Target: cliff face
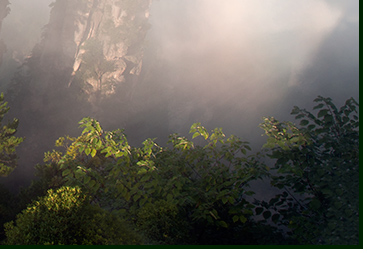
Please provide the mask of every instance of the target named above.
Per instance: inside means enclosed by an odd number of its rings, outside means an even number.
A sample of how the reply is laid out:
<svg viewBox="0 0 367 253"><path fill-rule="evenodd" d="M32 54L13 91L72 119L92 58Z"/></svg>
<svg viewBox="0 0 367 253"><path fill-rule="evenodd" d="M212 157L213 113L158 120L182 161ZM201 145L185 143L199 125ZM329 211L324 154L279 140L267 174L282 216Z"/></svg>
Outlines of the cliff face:
<svg viewBox="0 0 367 253"><path fill-rule="evenodd" d="M43 151L52 149L57 138L66 134L74 136L79 134L77 122L87 116L95 117L103 122L105 126L118 120L126 122L130 114L128 107L131 93L138 81L143 59L144 39L149 28L148 20L151 0L56 0L52 5L48 24L44 28L41 40L33 49L31 54L14 76L11 82L6 96L10 103L12 115L21 121L18 131L19 136L23 136L27 139L19 149L18 153L20 157L18 172L12 175L15 179L18 173L28 172L31 179L33 171L28 169L33 165L42 161ZM112 109L116 114L111 116Z"/></svg>
<svg viewBox="0 0 367 253"><path fill-rule="evenodd" d="M11 9L7 6L10 4L8 0L0 0L0 33L1 35L1 31L2 23L3 19L9 14L10 10ZM4 54L6 50L6 46L2 39L1 41L0 39L0 67L3 61L3 54Z"/></svg>
<svg viewBox="0 0 367 253"><path fill-rule="evenodd" d="M73 68L72 78L69 85L79 85L85 93L89 95L89 101L98 106L101 99L106 96L115 92L117 87L124 87L126 94L130 93L137 81L137 77L141 71L143 55L143 49L144 39L149 28L148 18L151 0L122 0L118 1L112 0L101 1L95 0L93 1L88 1L88 8L84 9L81 14L82 20L77 23L77 29L74 35L74 42L76 45Z"/></svg>
<svg viewBox="0 0 367 253"><path fill-rule="evenodd" d="M103 99L119 92L119 96L123 99L129 99L132 90L136 84L142 66L144 39L149 28L148 20L151 0L56 0L51 6L50 18L48 23L44 28L41 42L35 46L31 56L27 60L24 68L27 73L27 86L29 91L26 95L34 98L27 104L35 110L39 110L62 94L76 95L80 99L88 101L95 110L99 110L100 104ZM18 93L23 91L25 87L18 87ZM11 86L19 86L19 83Z"/></svg>
<svg viewBox="0 0 367 253"><path fill-rule="evenodd" d="M149 27L148 19L151 0L60 0L55 2L52 8L49 22L44 31L44 37L41 43L40 69L45 70L53 69L70 79L61 86L67 87L74 86L87 96L89 101L95 104L104 97L115 92L117 86L125 86L127 91L135 85L135 79L140 73L142 65L144 39ZM49 83L45 87L54 85Z"/></svg>

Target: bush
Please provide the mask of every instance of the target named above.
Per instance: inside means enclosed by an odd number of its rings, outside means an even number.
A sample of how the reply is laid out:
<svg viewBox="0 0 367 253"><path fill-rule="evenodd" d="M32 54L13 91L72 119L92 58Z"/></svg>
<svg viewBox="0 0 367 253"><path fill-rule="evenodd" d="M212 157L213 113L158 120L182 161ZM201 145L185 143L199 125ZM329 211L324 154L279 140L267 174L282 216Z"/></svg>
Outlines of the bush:
<svg viewBox="0 0 367 253"><path fill-rule="evenodd" d="M6 239L5 243L11 245L49 245L94 244L139 244L139 239L128 227L123 220L112 214L107 212L100 208L89 203L89 197L81 192L80 188L64 186L56 190L50 189L47 195L36 201L21 213L17 215L15 223L13 221L5 224Z"/></svg>
<svg viewBox="0 0 367 253"><path fill-rule="evenodd" d="M358 114L359 104L352 98L348 99L340 109L336 107L330 98L319 97L313 101L319 103L313 109L319 111L315 115L307 110L294 107L292 112L299 121L299 127L290 122L280 122L274 119L265 118L261 126L269 137L265 146L270 149L269 157L276 159L271 184L283 191L267 203L263 203L264 208L257 209L257 213L267 210L263 213L265 219L271 218L273 222L286 226L291 230L290 235L301 244L351 245L359 243L359 192L360 188L359 133L359 118ZM271 209L273 216L270 211L266 209Z"/></svg>
<svg viewBox="0 0 367 253"><path fill-rule="evenodd" d="M17 165L17 159L16 148L22 143L24 139L20 137L14 137L17 130L18 124L19 123L18 119L13 119L10 123L9 121L6 125L2 125L2 121L5 116L10 109L7 105L7 102L4 101L4 96L2 92L0 95L0 176L5 177L9 175L13 171Z"/></svg>
<svg viewBox="0 0 367 253"><path fill-rule="evenodd" d="M189 232L190 228L189 223L185 220L183 216L179 211L177 206L167 201L163 200L159 200L153 204L154 203L149 203L145 205L138 211L137 218L137 224L139 229L146 236L150 243L159 244L185 244L189 242L190 238Z"/></svg>
<svg viewBox="0 0 367 253"><path fill-rule="evenodd" d="M113 210L119 210L124 217L133 221L144 231L151 243L163 243L167 244L184 243L208 243L200 239L209 230L214 232L218 239L215 243L219 242L222 238L223 233L227 233L229 228L236 227L248 223L252 216L254 207L249 201L254 193L250 189L249 183L267 174L266 166L259 159L258 154L252 155L246 154L250 149L248 143L233 135L226 137L220 128L214 129L211 134L199 123L193 124L190 131L193 140L199 136L206 145L202 147L184 137L174 134L170 136L169 147L161 147L151 139L144 140L142 148L134 148L130 146L122 130L110 131L104 131L97 120L86 118L80 122L80 126L84 129L78 138L62 137L56 142L56 146L67 148L64 152L55 151L48 153L46 159L57 163L66 184L79 186L92 197L93 201L106 209Z"/></svg>

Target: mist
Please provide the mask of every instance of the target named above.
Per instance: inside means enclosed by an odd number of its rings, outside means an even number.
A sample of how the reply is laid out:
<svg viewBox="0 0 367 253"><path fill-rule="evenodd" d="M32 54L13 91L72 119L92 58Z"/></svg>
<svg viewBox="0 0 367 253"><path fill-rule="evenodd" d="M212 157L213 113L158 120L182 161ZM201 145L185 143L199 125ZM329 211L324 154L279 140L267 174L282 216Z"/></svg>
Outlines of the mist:
<svg viewBox="0 0 367 253"><path fill-rule="evenodd" d="M6 54L4 56L6 63L0 66L0 86L3 90L7 88L3 86L9 83L17 67L21 65L26 57L29 56L35 44L39 42L41 38L42 29L47 23L49 18L50 12L49 6L52 0L38 0L34 1L12 0L9 5L10 11L9 15L4 19L0 35L4 42L7 48Z"/></svg>
<svg viewBox="0 0 367 253"><path fill-rule="evenodd" d="M294 105L311 109L314 98L319 95L333 98L336 103L342 103L351 96L358 98L359 72L359 44L358 1L308 1L304 2L292 1L181 1L157 1L152 6L150 21L152 25L148 38L148 47L144 64L145 71L158 73L156 78L144 79L136 96L138 102L135 108L142 107L143 114L160 114L159 107L151 107L152 103L162 103L162 96L166 98L166 106L169 116L168 131L186 133L191 123L199 121L208 126L213 127L221 126L229 132L250 140L255 145L260 146L259 139L262 131L257 127L264 116L275 116L285 120L291 119L289 114ZM161 89L152 90L152 82ZM148 97L149 102L142 106ZM149 95L143 92L149 89Z"/></svg>
<svg viewBox="0 0 367 253"><path fill-rule="evenodd" d="M359 2L355 0L311 0L305 1L283 0L246 1L240 0L160 0L152 2L149 15L150 28L144 42L144 54L139 80L132 90L127 104L111 98L97 118L106 129L124 128L132 145L139 145L145 138L158 137L157 142L164 145L170 133L179 133L187 136L191 123L200 122L208 129L223 127L224 133L236 135L250 142L253 151L259 150L265 141L259 126L263 117L273 116L280 120L293 120L290 113L294 105L312 110L313 100L319 95L332 98L338 107L351 97L359 101ZM29 57L34 46L40 42L43 28L49 21L51 0L11 0L11 12L3 21L0 37L8 47L0 71L0 86L4 92L11 87L11 80L18 67ZM72 106L73 116L68 123L60 123L58 127L44 125L42 132L48 138L46 144L29 149L29 145L19 151L20 160L19 167L6 180L6 185L15 188L29 184L35 163L42 162L43 153L51 149L57 137L67 134L78 134L77 120L89 115L89 111L68 100L68 110L60 106L52 112L53 117L67 114ZM31 135L26 130L33 121L27 118L27 114L20 116L15 113L23 110L11 107L12 117L20 117L19 135ZM28 157L29 151L33 153L31 163ZM128 108L120 106L128 104Z"/></svg>

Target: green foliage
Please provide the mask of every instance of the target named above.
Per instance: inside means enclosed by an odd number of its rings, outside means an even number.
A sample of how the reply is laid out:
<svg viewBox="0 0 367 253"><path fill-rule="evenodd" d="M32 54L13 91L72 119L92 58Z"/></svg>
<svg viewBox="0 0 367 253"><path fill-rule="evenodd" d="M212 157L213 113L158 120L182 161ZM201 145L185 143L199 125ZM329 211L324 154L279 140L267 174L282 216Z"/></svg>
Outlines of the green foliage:
<svg viewBox="0 0 367 253"><path fill-rule="evenodd" d="M153 241L163 243L179 243L190 234L192 241L199 241L205 230L215 230L218 238L230 228L246 224L253 214L253 206L248 200L254 193L248 189L250 181L259 179L268 172L266 166L259 162L257 155L245 155L250 148L247 143L234 136L226 138L221 129L214 129L210 135L207 130L198 123L193 125L190 131L195 139L201 135L207 143L204 147L198 146L186 138L174 134L170 136L171 147L161 147L155 143L153 139L147 139L141 148L131 148L122 130L110 131L104 131L95 119L85 118L79 123L83 130L81 136L74 138L60 138L56 144L66 147L64 154L56 151L47 154L47 157L59 165L66 185L79 186L92 197L93 202L110 211L116 210L127 218L135 222L148 236ZM160 222L162 214L169 220L178 219L170 224ZM160 208L163 204L172 211L169 215ZM176 226L172 224L187 224L184 226ZM178 229L182 232L174 233ZM200 223L200 227L195 226Z"/></svg>
<svg viewBox="0 0 367 253"><path fill-rule="evenodd" d="M257 214L262 214L265 219L271 218L274 223L288 226L291 231L291 235L302 244L358 244L359 238L359 130L358 103L352 98L348 99L345 104L338 110L329 98L319 97L313 100L319 103L314 108L319 110L316 116L307 110L294 107L292 113L300 122L297 128L293 123L285 122L280 123L274 119L265 118L261 126L269 137L267 144L263 146L271 149L270 157L277 160L274 167L276 172L272 177L272 185L284 191L268 202L263 202L264 209L260 208L256 209ZM272 209L273 213L262 210Z"/></svg>
<svg viewBox="0 0 367 253"><path fill-rule="evenodd" d="M31 185L26 188L21 188L18 194L18 204L19 210L23 210L34 200L38 198L46 195L48 190L51 189L55 190L59 188L64 185L64 181L62 177L61 173L58 167L54 162L49 164L39 164L35 166L35 173L36 179L31 182Z"/></svg>
<svg viewBox="0 0 367 253"><path fill-rule="evenodd" d="M76 187L61 187L55 191L51 189L46 196L34 202L20 214L18 214L15 222L10 222L5 224L5 232L7 237L6 244L13 245L50 245L93 244L135 244L139 243L139 239L129 228L123 220L97 207L90 204L87 195L83 194L80 188Z"/></svg>
<svg viewBox="0 0 367 253"><path fill-rule="evenodd" d="M10 109L7 105L7 102L4 102L4 96L1 92L0 99L0 176L8 176L15 168L17 164L17 160L16 149L23 140L23 138L14 136L16 132L18 125L19 121L17 119L13 119L13 121L8 123L9 124L2 126L1 122L6 114Z"/></svg>
<svg viewBox="0 0 367 253"><path fill-rule="evenodd" d="M191 241L190 230L190 224L183 218L184 214L180 213L178 206L171 202L166 200L158 200L153 203L148 203L144 205L141 209L137 211L137 226L139 230L143 233L150 243L155 244L187 244Z"/></svg>
<svg viewBox="0 0 367 253"><path fill-rule="evenodd" d="M32 185L22 198L30 200L45 193L49 189L46 196L34 202L17 217L16 223L6 224L7 244L138 244L328 244L332 245L359 244L359 130L358 103L351 97L339 110L329 98L317 97L316 114L294 106L292 113L300 123L280 122L273 118L265 118L261 126L269 138L264 146L268 156L275 162L271 171L261 160L261 153L249 154L250 144L233 135L227 137L220 127L208 132L200 123L193 124L190 129L191 139L175 134L170 135L167 147L159 146L154 139L146 139L140 147L130 147L123 130L105 131L95 119L85 118L80 121L81 135L77 137L61 137L56 142L56 150L45 153L45 164L37 167L40 179ZM270 177L272 186L282 191L268 201L253 200L254 193L249 184L264 177ZM134 232L126 222L134 225ZM142 239L136 236L138 232Z"/></svg>
<svg viewBox="0 0 367 253"><path fill-rule="evenodd" d="M303 145L307 145L310 141L309 137L306 131L297 128L294 123L290 122L280 122L272 117L270 118L264 118L264 122L259 126L265 130L265 134L269 137L266 144L262 147L271 149L277 146L284 150L289 150L294 148L298 148ZM301 121L301 125L306 122L305 121Z"/></svg>

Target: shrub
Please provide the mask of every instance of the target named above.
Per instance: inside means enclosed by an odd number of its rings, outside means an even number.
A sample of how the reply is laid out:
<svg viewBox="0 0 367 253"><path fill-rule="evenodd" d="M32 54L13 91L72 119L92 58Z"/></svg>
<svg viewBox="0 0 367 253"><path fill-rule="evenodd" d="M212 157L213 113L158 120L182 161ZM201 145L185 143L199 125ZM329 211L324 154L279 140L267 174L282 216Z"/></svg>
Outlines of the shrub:
<svg viewBox="0 0 367 253"><path fill-rule="evenodd" d="M56 190L50 189L47 195L34 202L29 207L18 214L15 223L13 221L5 224L6 244L15 245L37 245L44 244L51 245L92 244L138 244L139 240L125 222L114 215L96 206L89 203L89 197L83 193L79 187L72 187L64 186Z"/></svg>

